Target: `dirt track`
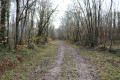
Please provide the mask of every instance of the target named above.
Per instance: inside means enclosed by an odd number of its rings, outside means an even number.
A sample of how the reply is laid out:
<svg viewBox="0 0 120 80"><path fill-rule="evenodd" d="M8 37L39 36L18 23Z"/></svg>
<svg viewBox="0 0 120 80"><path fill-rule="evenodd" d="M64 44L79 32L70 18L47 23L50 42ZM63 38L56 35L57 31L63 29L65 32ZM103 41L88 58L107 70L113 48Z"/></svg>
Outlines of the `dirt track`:
<svg viewBox="0 0 120 80"><path fill-rule="evenodd" d="M91 74L90 68L88 66L85 62L85 61L79 53L78 55L78 53L74 48L69 45L64 43L65 42L59 41L57 41L55 42L58 48L57 54L56 57L52 63L49 68L39 80L97 80L95 79L93 74Z"/></svg>

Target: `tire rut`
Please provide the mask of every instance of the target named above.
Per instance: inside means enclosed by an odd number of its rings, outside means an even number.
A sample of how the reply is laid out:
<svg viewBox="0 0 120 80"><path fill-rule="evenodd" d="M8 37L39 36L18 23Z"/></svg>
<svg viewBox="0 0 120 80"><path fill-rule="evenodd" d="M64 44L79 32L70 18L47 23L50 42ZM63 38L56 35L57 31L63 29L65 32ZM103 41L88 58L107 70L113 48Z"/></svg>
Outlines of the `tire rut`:
<svg viewBox="0 0 120 80"><path fill-rule="evenodd" d="M41 76L40 80L58 80L59 74L61 70L61 64L63 63L64 53L64 48L66 47L62 46L65 44L60 41L56 41L55 43L57 44L58 48L57 55L55 59L50 66L48 70L49 71L46 71L42 77Z"/></svg>
<svg viewBox="0 0 120 80"><path fill-rule="evenodd" d="M73 48L69 45L64 43L65 42L59 41L57 41L55 42L58 48L56 58L55 58L50 66L46 72L45 71L43 76L40 76L42 77L38 80L99 80L95 78L95 74L92 74L89 67L85 62L85 61L79 53L78 55L78 52ZM72 66L68 66L67 67L66 69L62 69L65 68L63 67L69 64L70 65L71 65L72 62ZM64 71L66 75L64 77L60 74L63 73L64 73ZM73 72L70 71L71 67L73 70ZM76 77L71 76L74 75L74 73ZM69 59L69 60L67 59L68 57ZM68 78L63 78L66 77ZM66 71L68 72L65 72Z"/></svg>
<svg viewBox="0 0 120 80"><path fill-rule="evenodd" d="M85 62L85 61L79 53L78 55L78 53L75 49L68 45L69 52L71 52L73 56L73 60L75 64L75 68L77 72L78 76L77 79L74 80L97 80L91 72L88 66Z"/></svg>

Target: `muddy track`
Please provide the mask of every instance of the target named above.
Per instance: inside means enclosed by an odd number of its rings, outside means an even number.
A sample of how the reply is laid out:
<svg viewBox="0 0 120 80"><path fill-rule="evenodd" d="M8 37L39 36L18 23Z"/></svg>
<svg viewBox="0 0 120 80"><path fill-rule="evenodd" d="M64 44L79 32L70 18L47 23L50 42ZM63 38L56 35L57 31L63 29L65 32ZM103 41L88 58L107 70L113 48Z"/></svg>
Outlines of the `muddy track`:
<svg viewBox="0 0 120 80"><path fill-rule="evenodd" d="M85 62L81 55L79 54L78 53L76 50L69 45L64 43L65 42L59 41L57 41L55 42L58 48L57 53L57 54L54 60L47 70L48 71L44 72L44 75L40 76L40 79L38 80L98 80L96 79L95 79L93 74L91 74L90 69L86 63Z"/></svg>

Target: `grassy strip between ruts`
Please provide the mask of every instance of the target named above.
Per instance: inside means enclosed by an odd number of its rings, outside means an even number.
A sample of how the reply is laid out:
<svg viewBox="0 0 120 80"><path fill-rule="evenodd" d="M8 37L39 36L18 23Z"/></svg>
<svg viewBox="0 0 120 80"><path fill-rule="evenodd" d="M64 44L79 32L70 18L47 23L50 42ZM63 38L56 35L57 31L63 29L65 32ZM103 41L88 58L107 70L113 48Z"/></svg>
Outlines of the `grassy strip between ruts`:
<svg viewBox="0 0 120 80"><path fill-rule="evenodd" d="M73 61L73 57L71 52L69 51L68 50L68 49L65 50L64 61L62 65L62 70L60 74L61 78L60 76L60 80L76 80L77 76L77 73L75 69L75 65Z"/></svg>
<svg viewBox="0 0 120 80"><path fill-rule="evenodd" d="M42 47L35 46L35 49L27 49L24 53L20 53L23 54L23 62L18 64L15 68L8 70L7 70L3 73L2 74L0 77L0 80L26 80L31 76L34 71L35 71L36 67L40 65L41 71L44 71L46 68L47 70L47 68L54 58L56 53L56 48L54 43L52 42L48 43L47 44L42 46ZM15 59L15 55L17 54L12 54L12 53L11 54L7 54L7 55L10 55L6 57L10 57L14 60ZM45 64L44 66L44 61L49 61L46 63ZM35 77L37 78L33 80L35 80L39 77Z"/></svg>
<svg viewBox="0 0 120 80"><path fill-rule="evenodd" d="M78 46L74 45L72 46L88 61L93 67L97 72L97 76L100 77L101 80L120 80L120 57L119 57L114 54L108 52L104 52L94 51L93 50Z"/></svg>

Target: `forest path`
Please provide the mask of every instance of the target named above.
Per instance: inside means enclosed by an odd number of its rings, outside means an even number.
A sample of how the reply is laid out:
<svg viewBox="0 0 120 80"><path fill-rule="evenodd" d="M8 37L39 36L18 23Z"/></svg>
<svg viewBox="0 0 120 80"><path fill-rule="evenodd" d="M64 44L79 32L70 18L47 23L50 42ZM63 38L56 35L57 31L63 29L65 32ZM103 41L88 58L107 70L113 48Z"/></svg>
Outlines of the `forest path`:
<svg viewBox="0 0 120 80"><path fill-rule="evenodd" d="M42 76L41 77L39 80L97 80L92 76L95 76L91 74L90 69L86 63L85 62L85 61L79 53L78 55L78 53L74 48L67 44L61 41L55 41L56 44L58 48L56 57L55 58L52 63L49 67L47 71L43 73L45 74Z"/></svg>

